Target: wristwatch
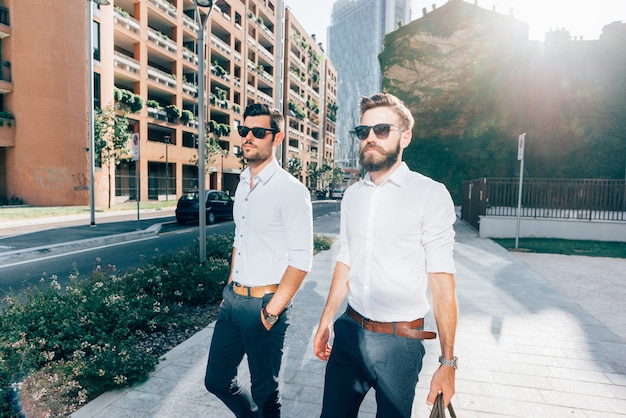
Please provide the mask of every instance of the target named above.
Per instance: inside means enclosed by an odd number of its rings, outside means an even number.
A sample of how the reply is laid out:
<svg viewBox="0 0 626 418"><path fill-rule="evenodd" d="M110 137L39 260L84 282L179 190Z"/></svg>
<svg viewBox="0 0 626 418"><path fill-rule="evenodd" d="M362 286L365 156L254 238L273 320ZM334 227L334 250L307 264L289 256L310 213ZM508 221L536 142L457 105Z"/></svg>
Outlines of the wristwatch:
<svg viewBox="0 0 626 418"><path fill-rule="evenodd" d="M264 317L266 322L271 325L273 325L277 322L279 317L277 315L273 315L268 313L265 307L262 308L262 313Z"/></svg>
<svg viewBox="0 0 626 418"><path fill-rule="evenodd" d="M446 359L442 356L439 356L439 363L451 367L456 370L458 366L458 359L456 356L451 359Z"/></svg>

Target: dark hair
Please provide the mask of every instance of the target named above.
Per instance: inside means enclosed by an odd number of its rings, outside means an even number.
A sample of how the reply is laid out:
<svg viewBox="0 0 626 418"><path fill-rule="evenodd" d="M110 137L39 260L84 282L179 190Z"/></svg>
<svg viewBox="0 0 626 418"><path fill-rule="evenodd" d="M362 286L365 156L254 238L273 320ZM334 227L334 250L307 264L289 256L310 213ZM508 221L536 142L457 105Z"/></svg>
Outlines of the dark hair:
<svg viewBox="0 0 626 418"><path fill-rule="evenodd" d="M362 117L364 113L368 110L379 107L388 107L397 114L400 119L401 127L409 131L413 130L414 122L414 118L409 110L402 101L392 94L386 93L378 93L368 97L362 97L360 103L360 116Z"/></svg>
<svg viewBox="0 0 626 418"><path fill-rule="evenodd" d="M265 115L270 116L270 127L279 131L283 130L284 122L284 118L282 114L276 109L270 109L269 105L258 103L252 103L245 108L244 115L244 119L250 116L263 116Z"/></svg>

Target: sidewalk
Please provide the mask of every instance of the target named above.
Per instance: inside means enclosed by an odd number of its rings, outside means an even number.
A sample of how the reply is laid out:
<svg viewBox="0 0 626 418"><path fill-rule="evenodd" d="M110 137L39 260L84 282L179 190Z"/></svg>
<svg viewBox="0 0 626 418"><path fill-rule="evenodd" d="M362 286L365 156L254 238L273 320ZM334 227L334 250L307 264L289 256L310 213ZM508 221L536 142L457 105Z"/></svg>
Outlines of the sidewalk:
<svg viewBox="0 0 626 418"><path fill-rule="evenodd" d="M459 417L626 417L626 337L616 335L624 321L624 299L613 300L604 313L609 316L622 316L610 321L599 316L602 312L589 313L583 307L596 306L602 302L586 303L586 293L572 288L566 296L549 281L528 266L518 254L510 253L489 240L478 238L476 233L460 222L456 222L457 242L455 254L460 315L457 334L456 353L460 359L454 405ZM99 417L197 417L220 418L231 415L221 402L204 390L203 378L213 326L209 326L166 354L148 381L128 389L105 393L73 414L74 418ZM317 417L320 411L325 364L312 355L312 339L328 291L337 248L336 243L331 250L315 255L313 269L295 298L293 320L287 336L281 380L284 416L298 418ZM429 412L425 402L429 381L437 365L438 341L426 341L427 352L414 406L413 417L427 417ZM375 404L371 392L361 407L360 417L375 417ZM607 259L618 276L626 270L626 259ZM579 263L579 272L583 271L588 258L571 257L567 264ZM428 316L426 328L435 328L433 318ZM245 362L241 372L242 381L247 381ZM568 288L568 282L559 281L559 287ZM586 283L593 283L591 268ZM618 283L622 293L626 284L622 281ZM604 293L612 293L611 288L604 287Z"/></svg>

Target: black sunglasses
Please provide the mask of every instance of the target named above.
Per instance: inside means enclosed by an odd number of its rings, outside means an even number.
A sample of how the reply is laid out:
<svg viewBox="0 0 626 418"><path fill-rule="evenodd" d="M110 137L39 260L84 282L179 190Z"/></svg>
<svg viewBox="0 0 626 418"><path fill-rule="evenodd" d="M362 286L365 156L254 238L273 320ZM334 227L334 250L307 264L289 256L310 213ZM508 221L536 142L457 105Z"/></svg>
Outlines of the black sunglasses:
<svg viewBox="0 0 626 418"><path fill-rule="evenodd" d="M251 128L244 126L240 125L237 129L240 136L245 138L251 130L253 135L256 139L263 139L267 135L267 131L274 133L280 132L279 130L274 128L270 128L256 127Z"/></svg>
<svg viewBox="0 0 626 418"><path fill-rule="evenodd" d="M398 128L398 131L403 131L397 126L392 124L386 123L381 123L373 126L360 125L355 127L354 131L356 135L360 140L364 140L368 138L371 129L373 129L376 138L381 139L387 139L390 133L392 127Z"/></svg>

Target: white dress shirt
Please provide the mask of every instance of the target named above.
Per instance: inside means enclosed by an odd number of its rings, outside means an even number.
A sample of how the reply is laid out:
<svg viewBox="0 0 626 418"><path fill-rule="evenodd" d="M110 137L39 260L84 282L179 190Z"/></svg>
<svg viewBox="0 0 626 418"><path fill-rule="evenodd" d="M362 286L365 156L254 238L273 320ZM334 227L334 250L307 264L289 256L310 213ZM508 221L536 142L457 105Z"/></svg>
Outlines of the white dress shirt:
<svg viewBox="0 0 626 418"><path fill-rule="evenodd" d="M403 162L381 185L375 186L368 173L363 180L348 188L345 193L341 204L340 249L337 260L350 267L348 302L353 308L367 318L381 322L408 321L424 317L429 308L427 296L428 273L455 273L453 258L454 233L453 226L456 218L453 202L445 186L409 169Z"/></svg>
<svg viewBox="0 0 626 418"><path fill-rule="evenodd" d="M309 190L294 177L279 166L274 158L254 179L254 188L250 189L250 171L248 167L240 176L240 181L236 190L233 212L235 224L234 248L236 249L232 274L233 281L245 286L261 286L279 283L288 265L303 271L310 271L312 264L313 246L312 209Z"/></svg>

